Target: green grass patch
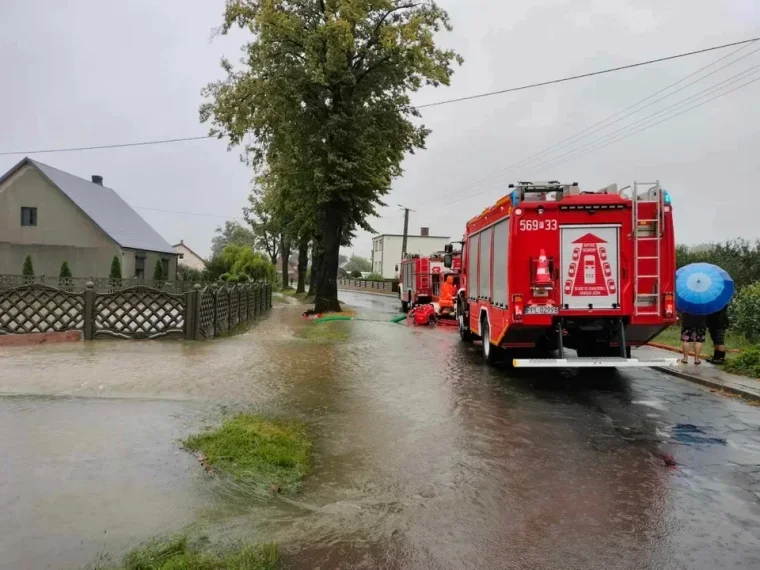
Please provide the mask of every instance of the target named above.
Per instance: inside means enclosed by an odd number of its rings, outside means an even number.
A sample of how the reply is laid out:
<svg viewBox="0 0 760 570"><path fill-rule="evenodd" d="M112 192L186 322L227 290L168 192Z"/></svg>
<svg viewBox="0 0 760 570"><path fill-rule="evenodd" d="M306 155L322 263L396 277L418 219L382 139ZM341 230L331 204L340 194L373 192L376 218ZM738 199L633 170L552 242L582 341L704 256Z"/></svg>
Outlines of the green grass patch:
<svg viewBox="0 0 760 570"><path fill-rule="evenodd" d="M743 352L727 362L724 367L726 371L736 374L747 376L753 378L760 379L760 346L754 346L741 351Z"/></svg>
<svg viewBox="0 0 760 570"><path fill-rule="evenodd" d="M308 469L311 444L302 425L296 422L281 420L268 420L259 415L241 414L226 421L218 429L190 437L183 442L186 448L203 454L208 465L229 474L239 481L263 491L269 489L286 492L296 492Z"/></svg>
<svg viewBox="0 0 760 570"><path fill-rule="evenodd" d="M753 346L745 337L729 330L726 335L726 346L729 351L727 354L727 360L732 361L738 357L739 353L730 351L737 350L743 351ZM680 337L680 326L674 326L668 328L652 340L654 342L681 349L682 343ZM708 334L702 349L702 355L706 357L712 357L714 346Z"/></svg>
<svg viewBox="0 0 760 570"><path fill-rule="evenodd" d="M224 554L196 551L191 548L186 536L166 541L152 541L131 552L124 557L122 570L272 570L276 568L278 557L277 547L274 543L259 544L232 550Z"/></svg>
<svg viewBox="0 0 760 570"><path fill-rule="evenodd" d="M311 322L311 320L302 330L297 333L298 338L315 342L327 342L342 341L348 339L349 331L348 323L345 321Z"/></svg>

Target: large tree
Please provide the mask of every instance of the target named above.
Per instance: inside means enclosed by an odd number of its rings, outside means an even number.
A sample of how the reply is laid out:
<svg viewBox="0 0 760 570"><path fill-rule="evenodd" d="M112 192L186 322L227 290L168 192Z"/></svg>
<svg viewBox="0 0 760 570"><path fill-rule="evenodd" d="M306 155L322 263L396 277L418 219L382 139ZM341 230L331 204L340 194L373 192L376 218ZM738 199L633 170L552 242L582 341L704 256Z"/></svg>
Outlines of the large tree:
<svg viewBox="0 0 760 570"><path fill-rule="evenodd" d="M256 237L251 230L234 221L226 221L224 227L217 227L216 234L212 239L211 250L212 257L219 256L227 245L248 246L255 247L256 241Z"/></svg>
<svg viewBox="0 0 760 570"><path fill-rule="evenodd" d="M447 14L432 0L228 0L221 32L226 34L234 25L249 31L254 37L245 47L241 67L236 69L228 60L222 60L227 78L209 85L203 92L209 101L201 107L201 121L212 121L211 134L229 137L231 146L243 145L246 158L259 173L268 169L302 198L302 203L310 207L314 230L315 312L340 311L337 295L338 249L349 242L358 227L372 231L367 221L389 190L393 178L400 175L404 154L423 147L429 129L413 121L419 114L410 103L409 95L424 85L449 84L454 60L461 60L453 51L438 49L433 36L443 28L450 29Z"/></svg>

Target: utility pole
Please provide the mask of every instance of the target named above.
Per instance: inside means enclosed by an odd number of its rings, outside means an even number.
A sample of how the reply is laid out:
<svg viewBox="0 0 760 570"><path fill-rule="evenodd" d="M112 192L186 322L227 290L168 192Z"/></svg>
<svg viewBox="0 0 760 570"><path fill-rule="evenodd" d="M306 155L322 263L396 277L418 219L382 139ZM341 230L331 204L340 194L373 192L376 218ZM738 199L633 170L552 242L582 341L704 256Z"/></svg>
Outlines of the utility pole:
<svg viewBox="0 0 760 570"><path fill-rule="evenodd" d="M409 212L414 210L412 210L399 204L399 206L404 212L404 224L402 244L402 259L404 258L407 252L408 222L409 224Z"/></svg>

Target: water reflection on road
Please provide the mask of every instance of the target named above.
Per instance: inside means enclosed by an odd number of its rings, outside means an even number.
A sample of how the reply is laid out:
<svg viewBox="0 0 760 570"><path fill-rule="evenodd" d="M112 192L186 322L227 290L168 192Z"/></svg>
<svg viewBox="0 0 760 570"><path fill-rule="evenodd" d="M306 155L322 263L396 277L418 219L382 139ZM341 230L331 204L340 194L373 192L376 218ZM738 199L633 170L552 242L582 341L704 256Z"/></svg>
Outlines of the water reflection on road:
<svg viewBox="0 0 760 570"><path fill-rule="evenodd" d="M184 530L213 539L276 539L281 545L288 568L702 568L759 566L760 410L649 371L589 377L563 372L516 374L483 366L476 349L461 344L452 329L416 329L387 322L397 312L395 299L352 293L340 294L365 320L341 323L349 338L331 343L307 342L295 334L306 324L297 307L278 307L246 335L209 343L107 342L10 350L0 354L0 392L41 395L0 398L0 452L7 460L0 473L0 551L13 553L0 568L75 567L90 561L105 548L115 554L155 534ZM215 419L222 409L256 408L294 416L306 422L315 439L315 465L302 494L292 500L256 498L220 479L209 479L177 445L178 437ZM672 469L664 464L667 453L680 465Z"/></svg>

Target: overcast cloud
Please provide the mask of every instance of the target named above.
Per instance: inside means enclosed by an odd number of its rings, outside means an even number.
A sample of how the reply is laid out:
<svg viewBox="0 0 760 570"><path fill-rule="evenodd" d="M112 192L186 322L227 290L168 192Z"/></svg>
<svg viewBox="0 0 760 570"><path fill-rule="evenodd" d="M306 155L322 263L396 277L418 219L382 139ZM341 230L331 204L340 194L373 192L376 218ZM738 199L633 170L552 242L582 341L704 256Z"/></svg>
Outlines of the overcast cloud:
<svg viewBox="0 0 760 570"><path fill-rule="evenodd" d="M555 179L578 182L586 189L658 178L673 196L678 242L692 244L735 237L759 238L757 182L760 178L760 81L618 143L550 168L541 168L539 162L475 186L470 184L536 153L633 104L730 52L725 50L579 81L423 110L424 123L433 130L426 149L405 160L405 176L396 181L381 218L372 222L379 232L400 233L403 222L397 203L414 209L409 227L429 226L435 235L461 236L465 221L506 192L506 184L516 179ZM223 75L217 63L223 54L234 60L245 38L242 32L210 41L211 29L220 23L224 0L196 2L141 0L118 2L74 0L70 2L8 0L0 4L0 151L94 145L206 134L206 127L197 123L201 86ZM420 104L602 69L754 37L760 30L759 4L751 0L709 1L599 0L512 2L493 0L441 0L451 15L454 31L441 36L441 42L462 54L466 63L456 71L451 88L425 89L413 98ZM85 178L96 172L172 244L182 239L200 254L208 254L215 226L243 213L252 174L220 140L205 140L147 147L31 155L38 160ZM759 52L620 124L617 129L760 63ZM371 237L362 232L352 248L360 255L370 256ZM24 156L0 156L3 173ZM205 214L201 216L153 211L145 208ZM757 49L759 45L738 52L734 59ZM445 203L478 192L475 196L450 204ZM603 131L578 146L607 134Z"/></svg>

